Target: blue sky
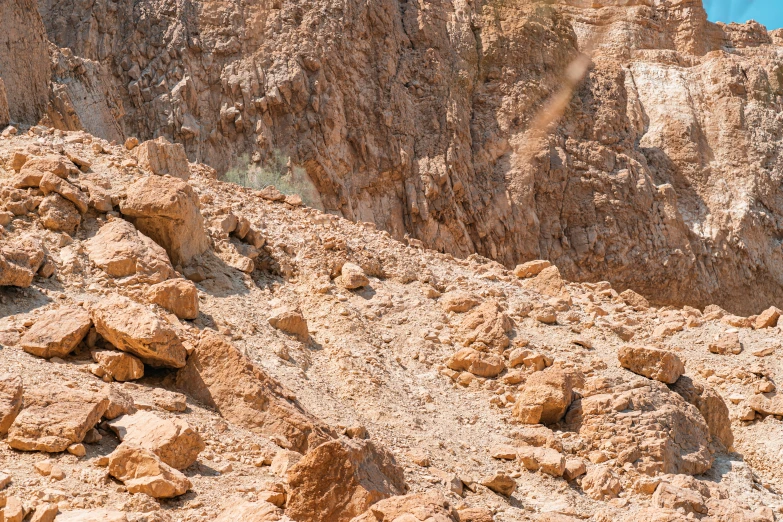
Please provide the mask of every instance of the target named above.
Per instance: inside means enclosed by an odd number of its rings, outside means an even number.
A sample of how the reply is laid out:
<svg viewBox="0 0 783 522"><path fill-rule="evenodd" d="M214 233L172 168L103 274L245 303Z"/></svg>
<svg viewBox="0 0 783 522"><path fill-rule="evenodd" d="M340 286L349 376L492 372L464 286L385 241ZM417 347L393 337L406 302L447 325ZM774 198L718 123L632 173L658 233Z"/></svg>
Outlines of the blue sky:
<svg viewBox="0 0 783 522"><path fill-rule="evenodd" d="M710 21L733 22L745 22L752 19L764 24L769 30L783 27L783 0L704 0Z"/></svg>

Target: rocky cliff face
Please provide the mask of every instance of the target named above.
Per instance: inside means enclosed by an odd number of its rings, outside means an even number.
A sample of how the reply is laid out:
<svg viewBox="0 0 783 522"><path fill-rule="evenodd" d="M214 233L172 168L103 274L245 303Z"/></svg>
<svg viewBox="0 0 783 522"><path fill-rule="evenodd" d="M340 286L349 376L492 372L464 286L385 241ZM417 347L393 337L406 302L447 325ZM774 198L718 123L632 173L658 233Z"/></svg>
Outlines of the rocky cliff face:
<svg viewBox="0 0 783 522"><path fill-rule="evenodd" d="M782 298L781 209L781 37L753 24L727 26L710 24L699 0L510 2L437 2L395 1L273 2L128 0L38 0L49 39L62 47L51 118L60 128L84 128L105 138L166 136L184 144L189 157L225 171L243 154L262 165L281 153L306 170L319 191L325 208L353 220L373 222L399 239L408 233L432 248L462 256L476 252L509 265L533 258L551 259L570 279L609 280L619 288L631 287L663 303L704 305L715 302L738 312L755 312ZM592 57L585 75L578 74L581 52Z"/></svg>

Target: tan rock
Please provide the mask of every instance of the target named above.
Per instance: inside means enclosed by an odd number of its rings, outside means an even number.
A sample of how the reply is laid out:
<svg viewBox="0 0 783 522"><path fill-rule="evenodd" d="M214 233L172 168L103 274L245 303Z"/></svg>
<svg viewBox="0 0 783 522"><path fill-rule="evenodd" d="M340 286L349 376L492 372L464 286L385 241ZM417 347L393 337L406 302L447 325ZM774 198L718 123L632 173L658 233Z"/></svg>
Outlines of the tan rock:
<svg viewBox="0 0 783 522"><path fill-rule="evenodd" d="M4 522L22 522L26 515L27 511L21 499L16 496L9 496L5 501L5 506L1 512L4 516Z"/></svg>
<svg viewBox="0 0 783 522"><path fill-rule="evenodd" d="M389 451L368 440L354 439L342 439L325 443L310 451L307 455L288 471L289 496L285 513L295 520L306 520L314 522L337 522L346 521L365 512L370 506L383 499L404 493L406 489L403 472Z"/></svg>
<svg viewBox="0 0 783 522"><path fill-rule="evenodd" d="M559 421L565 414L568 407L574 399L574 388L582 386L585 378L579 373L551 367L543 371L535 373L529 377L525 384L522 392L517 398L513 413L520 422L527 424L551 424Z"/></svg>
<svg viewBox="0 0 783 522"><path fill-rule="evenodd" d="M0 376L0 436L5 435L22 408L23 386L21 376L9 373L2 373Z"/></svg>
<svg viewBox="0 0 783 522"><path fill-rule="evenodd" d="M157 455L150 450L122 443L109 456L108 473L113 477L123 482L130 493L144 493L155 498L172 498L186 493L192 486L191 482L180 472L164 463Z"/></svg>
<svg viewBox="0 0 783 522"><path fill-rule="evenodd" d="M108 342L120 350L132 353L137 356L146 364L158 367L180 368L184 366L187 355L186 351L174 329L147 308L119 295L112 295L94 304L91 310L91 316L97 332Z"/></svg>
<svg viewBox="0 0 783 522"><path fill-rule="evenodd" d="M124 512L117 511L113 511L101 509L91 509L87 510L77 510L65 511L56 517L56 522L129 522Z"/></svg>
<svg viewBox="0 0 783 522"><path fill-rule="evenodd" d="M559 452L550 448L544 448L524 446L517 449L518 457L527 470L534 471L542 470L540 471L556 477L562 476L566 468L566 458Z"/></svg>
<svg viewBox="0 0 783 522"><path fill-rule="evenodd" d="M284 477L290 468L297 464L302 459L303 455L298 452L284 449L280 449L275 455L270 465L270 470L275 476Z"/></svg>
<svg viewBox="0 0 783 522"><path fill-rule="evenodd" d="M513 271L514 275L520 278L527 278L536 276L546 269L552 266L551 262L544 260L534 260L516 266Z"/></svg>
<svg viewBox="0 0 783 522"><path fill-rule="evenodd" d="M29 522L53 522L59 511L57 503L42 503L37 506Z"/></svg>
<svg viewBox="0 0 783 522"><path fill-rule="evenodd" d="M205 449L205 443L201 437L185 420L177 418L171 419L163 419L150 412L140 411L131 415L124 415L108 423L109 426L123 443L151 450L166 464L176 469L185 469L195 463L200 452Z"/></svg>
<svg viewBox="0 0 783 522"><path fill-rule="evenodd" d="M193 282L185 279L171 279L154 285L148 290L148 294L150 301L175 314L178 318L186 320L192 320L197 318L199 313L199 307L198 290Z"/></svg>
<svg viewBox="0 0 783 522"><path fill-rule="evenodd" d="M623 346L618 351L618 356L621 366L637 374L669 384L674 383L684 372L684 365L678 356L671 352L651 347L637 346Z"/></svg>
<svg viewBox="0 0 783 522"><path fill-rule="evenodd" d="M42 178L45 174L50 173L62 178L67 178L68 170L65 160L62 156L54 155L48 155L48 156L32 158L24 162L19 171L19 174L14 178L13 183L16 188L34 188L39 186Z"/></svg>
<svg viewBox="0 0 783 522"><path fill-rule="evenodd" d="M92 323L88 313L82 307L63 307L45 312L25 334L20 340L19 345L28 353L48 359L54 357L64 357L71 353L85 337L89 330Z"/></svg>
<svg viewBox="0 0 783 522"><path fill-rule="evenodd" d="M707 385L694 382L690 377L683 375L670 388L681 396L689 403L695 406L703 416L712 438L720 442L724 448L730 450L733 446L734 439L731 427L731 421L728 407L719 393Z"/></svg>
<svg viewBox="0 0 783 522"><path fill-rule="evenodd" d="M309 334L307 322L303 315L299 311L286 308L281 308L273 310L268 320L269 324L273 327L294 336L303 343L309 341Z"/></svg>
<svg viewBox="0 0 783 522"><path fill-rule="evenodd" d="M515 480L504 473L498 472L483 478L481 482L482 485L499 494L506 496L510 496L516 489L517 485Z"/></svg>
<svg viewBox="0 0 783 522"><path fill-rule="evenodd" d="M178 265L187 266L208 249L210 244L206 234L197 196L189 184L178 179L166 176L150 176L134 182L127 190L127 197L120 207L122 212L136 227L140 232L149 237L165 249L172 263Z"/></svg>
<svg viewBox="0 0 783 522"><path fill-rule="evenodd" d="M447 312L452 312L463 313L469 311L481 302L479 298L467 292L459 291L454 291L452 292L447 292L440 297L439 302L442 308Z"/></svg>
<svg viewBox="0 0 783 522"><path fill-rule="evenodd" d="M140 359L134 356L124 352L109 350L94 350L91 353L93 359L97 364L100 369L100 377L107 375L113 380L122 382L140 379L144 376L144 366Z"/></svg>
<svg viewBox="0 0 783 522"><path fill-rule="evenodd" d="M750 397L745 404L754 411L763 415L783 415L783 394L763 394L759 393Z"/></svg>
<svg viewBox="0 0 783 522"><path fill-rule="evenodd" d="M611 469L603 465L593 467L589 470L582 480L582 489L587 495L595 500L599 500L606 501L617 497L622 489L621 483Z"/></svg>
<svg viewBox="0 0 783 522"><path fill-rule="evenodd" d="M630 289L620 292L620 298L629 306L637 310L645 310L649 308L649 304L648 300L641 295Z"/></svg>
<svg viewBox="0 0 783 522"><path fill-rule="evenodd" d="M72 203L81 214L86 213L89 207L89 197L80 191L81 190L66 180L52 173L47 173L40 179L40 188L44 195L48 195L52 193L56 193L60 195L65 199Z"/></svg>
<svg viewBox="0 0 783 522"><path fill-rule="evenodd" d="M122 415L135 413L136 410L133 398L130 394L124 391L118 385L112 385L108 387L107 396L109 403L107 408L103 416L105 419L112 420Z"/></svg>
<svg viewBox="0 0 783 522"><path fill-rule="evenodd" d="M263 501L256 502L242 501L233 503L232 505L220 513L214 522L275 522L282 519L282 511L277 507L271 503Z"/></svg>
<svg viewBox="0 0 783 522"><path fill-rule="evenodd" d="M465 522L469 520L459 514L451 507L448 499L440 491L426 491L428 492L393 497L379 501L364 513L351 519L351 522L383 522L390 521L409 522L418 521L441 522Z"/></svg>
<svg viewBox="0 0 783 522"><path fill-rule="evenodd" d="M168 175L184 180L188 180L190 176L189 163L182 143L171 143L165 137L161 136L154 140L149 140L140 144L136 150L138 164L141 169L150 171L151 173L159 176Z"/></svg>
<svg viewBox="0 0 783 522"><path fill-rule="evenodd" d="M75 233L81 222L81 216L76 207L69 201L65 199L57 193L53 193L43 199L38 208L38 213L45 228L57 232L64 232L70 235Z"/></svg>
<svg viewBox="0 0 783 522"><path fill-rule="evenodd" d="M544 269L537 276L524 280L524 287L544 295L553 297L558 296L566 292L566 287L559 270L555 265Z"/></svg>
<svg viewBox="0 0 783 522"><path fill-rule="evenodd" d="M36 273L42 268L46 255L40 240L30 235L25 235L12 241L0 245L0 286L14 286L26 288L30 286Z"/></svg>
<svg viewBox="0 0 783 522"><path fill-rule="evenodd" d="M505 368L505 361L500 355L478 351L470 347L461 349L452 356L446 363L449 368L458 371L467 371L477 376L490 378L499 375Z"/></svg>
<svg viewBox="0 0 783 522"><path fill-rule="evenodd" d="M495 350L502 350L509 346L510 342L508 332L512 329L513 325L510 319L501 309L498 303L494 301L487 301L474 308L464 316L456 334L465 347L473 343L480 342Z"/></svg>
<svg viewBox="0 0 783 522"><path fill-rule="evenodd" d="M666 482L661 482L656 489L651 499L651 503L654 507L663 508L679 511L686 514L701 514L705 515L709 512L704 501L704 497L697 491L686 488L678 487Z"/></svg>
<svg viewBox="0 0 783 522"><path fill-rule="evenodd" d="M7 443L14 449L26 451L43 451L52 453L65 451L71 444L82 442L87 432L98 422L108 406L108 399L102 395L64 387L54 384L25 392L25 405L9 429Z"/></svg>
<svg viewBox="0 0 783 522"><path fill-rule="evenodd" d="M361 267L353 263L347 262L343 266L341 270L341 281L343 286L348 289L357 289L369 285L369 280Z"/></svg>
<svg viewBox="0 0 783 522"><path fill-rule="evenodd" d="M755 329L760 329L773 327L778 324L778 320L782 312L777 308L773 306L765 310L765 311L758 315L753 325Z"/></svg>
<svg viewBox="0 0 783 522"><path fill-rule="evenodd" d="M739 337L739 332L735 330L731 330L726 332L721 333L716 340L709 345L709 352L722 355L733 354L737 355L741 353L743 349Z"/></svg>
<svg viewBox="0 0 783 522"><path fill-rule="evenodd" d="M578 458L567 458L565 464L565 468L563 472L563 476L567 481L571 481L586 473L586 467L585 463L582 459Z"/></svg>
<svg viewBox="0 0 783 522"><path fill-rule="evenodd" d="M458 518L459 522L494 522L495 519L492 511L488 508L470 507L458 508Z"/></svg>
<svg viewBox="0 0 783 522"><path fill-rule="evenodd" d="M24 266L13 262L0 251L0 286L14 286L22 288L26 288L31 285L36 273Z"/></svg>
<svg viewBox="0 0 783 522"><path fill-rule="evenodd" d="M187 366L178 373L176 379L177 385L194 399L214 408L226 419L255 432L285 440L292 450L304 452L330 438L329 430L317 420L302 410L286 389L254 365L232 345L219 335L208 330L203 332L195 351L188 359Z"/></svg>
<svg viewBox="0 0 783 522"><path fill-rule="evenodd" d="M113 219L101 227L97 234L85 243L85 249L89 257L90 261L102 269L109 275L116 278L125 278L124 283L141 283L154 284L162 282L174 275L174 270L164 249L148 237L142 234L130 223L121 219Z"/></svg>
<svg viewBox="0 0 783 522"><path fill-rule="evenodd" d="M495 444L489 448L489 453L492 458L506 460L515 460L517 457L517 449L510 445L506 444Z"/></svg>

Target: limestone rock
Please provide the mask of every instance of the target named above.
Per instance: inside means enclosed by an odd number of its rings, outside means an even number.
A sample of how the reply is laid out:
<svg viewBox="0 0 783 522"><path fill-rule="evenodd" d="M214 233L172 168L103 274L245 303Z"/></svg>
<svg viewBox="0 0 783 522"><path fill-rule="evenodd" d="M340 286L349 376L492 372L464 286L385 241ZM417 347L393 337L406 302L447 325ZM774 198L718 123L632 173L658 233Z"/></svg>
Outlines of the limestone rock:
<svg viewBox="0 0 783 522"><path fill-rule="evenodd" d="M665 473L698 474L703 473L712 467L713 458L710 448L710 432L704 418L697 408L659 381L641 380L614 392L610 389L576 400L569 410L564 422L566 428L577 432L585 443L584 452L603 450L612 458L623 456L622 461L635 463L638 470L646 474ZM617 439L608 450L605 444L608 433L614 433L620 429L626 436ZM622 419L633 416L633 424L627 427Z"/></svg>
<svg viewBox="0 0 783 522"><path fill-rule="evenodd" d="M499 494L506 496L510 496L516 489L517 485L514 479L503 473L495 473L486 477L481 480L481 484Z"/></svg>
<svg viewBox="0 0 783 522"><path fill-rule="evenodd" d="M544 270L552 266L551 262L544 260L534 260L516 266L513 272L516 277L523 278L527 278L536 276Z"/></svg>
<svg viewBox="0 0 783 522"><path fill-rule="evenodd" d="M66 180L50 172L46 172L40 180L40 188L44 195L48 195L52 193L56 193L60 195L65 199L72 203L81 214L86 213L89 207L89 200L88 196L81 192L81 190Z"/></svg>
<svg viewBox="0 0 783 522"><path fill-rule="evenodd" d="M136 380L142 378L144 374L144 366L140 359L125 352L109 350L95 350L90 352L100 371L99 377L108 376L113 380L122 382Z"/></svg>
<svg viewBox="0 0 783 522"><path fill-rule="evenodd" d="M589 496L595 500L609 500L618 496L622 488L620 481L611 469L603 465L591 468L587 473L582 480L582 490Z"/></svg>
<svg viewBox="0 0 783 522"><path fill-rule="evenodd" d="M44 198L38 208L38 212L44 227L55 232L64 232L70 235L75 233L81 222L81 216L76 208L72 203L56 193L53 193Z"/></svg>
<svg viewBox="0 0 783 522"><path fill-rule="evenodd" d="M82 442L87 432L98 422L108 406L108 398L97 394L51 384L46 387L25 391L24 408L15 419L8 432L8 443L12 448L25 451L43 451L52 453L65 451L71 444Z"/></svg>
<svg viewBox="0 0 783 522"><path fill-rule="evenodd" d="M728 407L719 393L710 386L694 382L689 376L681 376L670 388L681 396L689 403L695 406L703 416L708 427L711 436L722 444L725 449L730 450L733 446L734 439L731 427L731 421Z"/></svg>
<svg viewBox="0 0 783 522"><path fill-rule="evenodd" d="M342 439L325 443L310 451L307 455L288 471L289 496L285 513L293 519L317 522L346 521L365 512L370 506L383 499L404 493L406 488L403 472L389 451L368 440L354 439Z"/></svg>
<svg viewBox="0 0 783 522"><path fill-rule="evenodd" d="M110 385L107 392L107 396L109 403L107 408L103 416L106 419L111 420L126 414L132 414L136 412L135 404L132 396L128 393L124 391L117 385Z"/></svg>
<svg viewBox="0 0 783 522"><path fill-rule="evenodd" d="M205 445L200 435L184 420L176 418L172 419L163 419L150 412L140 411L131 415L124 415L108 423L109 426L123 443L151 450L166 464L176 469L185 469L195 463L200 452L205 449Z"/></svg>
<svg viewBox="0 0 783 522"><path fill-rule="evenodd" d="M92 324L88 312L80 307L63 307L58 309L50 310L42 315L20 340L19 344L25 351L34 355L48 359L54 357L64 357L71 353L86 336Z"/></svg>
<svg viewBox="0 0 783 522"><path fill-rule="evenodd" d="M223 511L215 518L213 522L275 522L281 520L282 516L281 510L271 503L262 501L256 502L243 501L235 503Z"/></svg>
<svg viewBox="0 0 783 522"><path fill-rule="evenodd" d="M725 355L732 354L737 355L741 353L743 349L739 337L739 332L736 330L731 330L719 334L718 339L710 343L709 347L709 351L716 354Z"/></svg>
<svg viewBox="0 0 783 522"><path fill-rule="evenodd" d="M500 308L499 304L494 301L488 301L472 309L465 315L459 326L457 334L465 346L478 342L483 343L489 347L498 350L502 350L509 346L510 342L507 334L513 326L511 320Z"/></svg>
<svg viewBox="0 0 783 522"><path fill-rule="evenodd" d="M754 411L766 415L783 415L783 395L775 393L769 394L771 393L764 394L758 393L749 398L746 403L747 406Z"/></svg>
<svg viewBox="0 0 783 522"><path fill-rule="evenodd" d="M51 503L42 503L37 506L31 518L30 517L30 522L53 522L59 510L57 504Z"/></svg>
<svg viewBox="0 0 783 522"><path fill-rule="evenodd" d="M138 304L123 296L113 295L94 304L91 310L91 316L97 331L105 340L120 350L132 353L151 366L178 368L184 367L187 354L185 349L173 328L144 306Z"/></svg>
<svg viewBox="0 0 783 522"><path fill-rule="evenodd" d="M291 394L276 381L255 366L234 347L219 335L208 330L203 332L195 351L188 359L187 364L176 376L177 386L195 399L216 409L226 419L251 430L268 436L279 437L290 444L290 448L302 453L330 438L329 431L314 418L305 412L295 400L288 398Z"/></svg>
<svg viewBox="0 0 783 522"><path fill-rule="evenodd" d="M359 266L353 263L347 262L342 266L341 273L341 281L343 286L348 289L357 289L369 285L369 280L365 274L364 270Z"/></svg>
<svg viewBox="0 0 783 522"><path fill-rule="evenodd" d="M175 314L178 318L186 320L192 320L197 318L199 313L199 307L198 290L193 282L185 279L171 279L154 285L148 290L148 294L150 301Z"/></svg>
<svg viewBox="0 0 783 522"><path fill-rule="evenodd" d="M505 368L505 362L502 356L495 354L478 351L472 348L462 348L457 352L448 360L447 365L450 368L457 371L467 371L475 375L488 378L495 377L501 373Z"/></svg>
<svg viewBox="0 0 783 522"><path fill-rule="evenodd" d="M112 277L121 278L126 278L125 283L143 283L154 284L162 282L174 275L174 270L164 249L149 238L137 231L131 223L120 219L113 219L101 227L96 235L85 243L85 249L91 261Z"/></svg>
<svg viewBox="0 0 783 522"><path fill-rule="evenodd" d="M42 267L45 257L45 252L40 240L26 234L11 244L0 244L0 286L13 286L25 288L31 285L35 275Z"/></svg>
<svg viewBox="0 0 783 522"><path fill-rule="evenodd" d="M648 300L641 295L630 289L620 292L620 297L627 305L632 307L637 310L644 310L648 309L650 305Z"/></svg>
<svg viewBox="0 0 783 522"><path fill-rule="evenodd" d="M455 291L451 292L447 292L440 297L439 301L443 309L448 312L453 312L462 313L467 312L476 306L481 302L477 297L469 293L461 291Z"/></svg>
<svg viewBox="0 0 783 522"><path fill-rule="evenodd" d="M543 371L534 373L529 377L516 401L513 412L516 418L524 424L552 424L558 422L564 415L569 406L574 399L574 388L583 386L584 378L580 373L551 367Z"/></svg>
<svg viewBox="0 0 783 522"><path fill-rule="evenodd" d="M562 476L566 468L566 458L559 452L550 448L541 448L526 446L518 448L517 454L519 459L526 468L531 471L536 471L540 470L543 472L556 477Z"/></svg>
<svg viewBox="0 0 783 522"><path fill-rule="evenodd" d="M754 328L759 329L773 327L778 324L778 320L781 315L781 310L773 306L767 309L760 314L759 314L754 323Z"/></svg>
<svg viewBox="0 0 783 522"><path fill-rule="evenodd" d="M123 214L145 235L152 239L166 250L172 263L186 267L209 248L209 240L206 234L197 196L189 184L181 180L167 176L150 176L137 181L127 188L127 197L120 207Z"/></svg>
<svg viewBox="0 0 783 522"><path fill-rule="evenodd" d="M302 342L307 342L309 338L309 334L307 321L299 311L283 308L273 310L268 320L271 326L284 332L294 336Z"/></svg>
<svg viewBox="0 0 783 522"><path fill-rule="evenodd" d="M555 265L544 269L536 276L528 279L523 282L526 288L533 290L541 294L553 297L559 296L566 291L565 284L559 270Z"/></svg>
<svg viewBox="0 0 783 522"><path fill-rule="evenodd" d="M622 346L618 352L618 356L621 366L637 374L669 384L675 383L684 372L684 365L678 356L671 352L651 347L635 346Z"/></svg>
<svg viewBox="0 0 783 522"><path fill-rule="evenodd" d="M149 140L142 143L136 148L136 153L139 167L152 173L159 176L168 175L184 180L188 180L190 176L189 164L183 145L179 143L172 143L162 136L154 140Z"/></svg>
<svg viewBox="0 0 783 522"><path fill-rule="evenodd" d="M108 472L113 477L123 482L130 493L144 493L155 498L172 498L186 493L192 485L185 475L164 463L158 456L149 449L133 446L127 443L121 443L109 456Z"/></svg>
<svg viewBox="0 0 783 522"><path fill-rule="evenodd" d="M387 498L376 503L366 512L353 518L350 522L363 522L412 521L451 522L465 522L466 518L457 513L450 505L449 501L439 491L427 491L427 492Z"/></svg>
<svg viewBox="0 0 783 522"><path fill-rule="evenodd" d="M706 515L708 511L702 495L698 492L690 489L678 487L666 482L661 482L652 497L651 502L654 507L669 509L679 511L688 514L701 514Z"/></svg>
<svg viewBox="0 0 783 522"><path fill-rule="evenodd" d="M48 155L27 160L20 169L18 174L14 179L13 183L16 188L38 188L43 177L49 173L63 179L67 177L68 169L63 157L58 155Z"/></svg>
<svg viewBox="0 0 783 522"><path fill-rule="evenodd" d="M23 386L21 376L9 373L2 373L0 376L0 436L5 435L18 414L21 410L22 406L22 402Z"/></svg>

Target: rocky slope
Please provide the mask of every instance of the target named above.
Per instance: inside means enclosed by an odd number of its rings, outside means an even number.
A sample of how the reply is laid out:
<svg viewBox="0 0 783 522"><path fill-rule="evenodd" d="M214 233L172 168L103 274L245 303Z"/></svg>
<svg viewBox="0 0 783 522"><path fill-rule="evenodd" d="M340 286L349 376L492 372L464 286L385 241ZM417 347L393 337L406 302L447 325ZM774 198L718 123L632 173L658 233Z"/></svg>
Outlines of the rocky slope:
<svg viewBox="0 0 783 522"><path fill-rule="evenodd" d="M270 187L259 192L218 181L213 168L187 163L180 147L160 141L118 146L86 134L37 126L15 135L11 127L0 138L0 501L5 521L374 521L391 520L510 521L685 521L775 521L781 516L783 477L777 464L783 438L783 407L776 393L781 311L773 307L751 318L732 315L719 307L653 307L636 291L617 292L609 283L568 283L548 260L522 264L513 271L477 254L464 259L400 243L368 223L356 223L306 207Z"/></svg>
<svg viewBox="0 0 783 522"><path fill-rule="evenodd" d="M53 50L50 121L60 129L84 129L111 141L134 135L146 139L162 135L183 144L189 157L223 172L244 155L263 166L281 155L307 171L328 211L355 221L373 222L399 240L407 233L433 249L463 257L475 252L510 266L535 258L551 259L570 280L610 280L618 289L633 288L659 303L702 306L715 302L737 313L756 313L781 300L780 206L781 36L754 24L725 26L709 23L699 0L614 1L412 2L250 2L142 0L39 0L38 7L49 40L63 50ZM581 52L592 58L583 78Z"/></svg>

